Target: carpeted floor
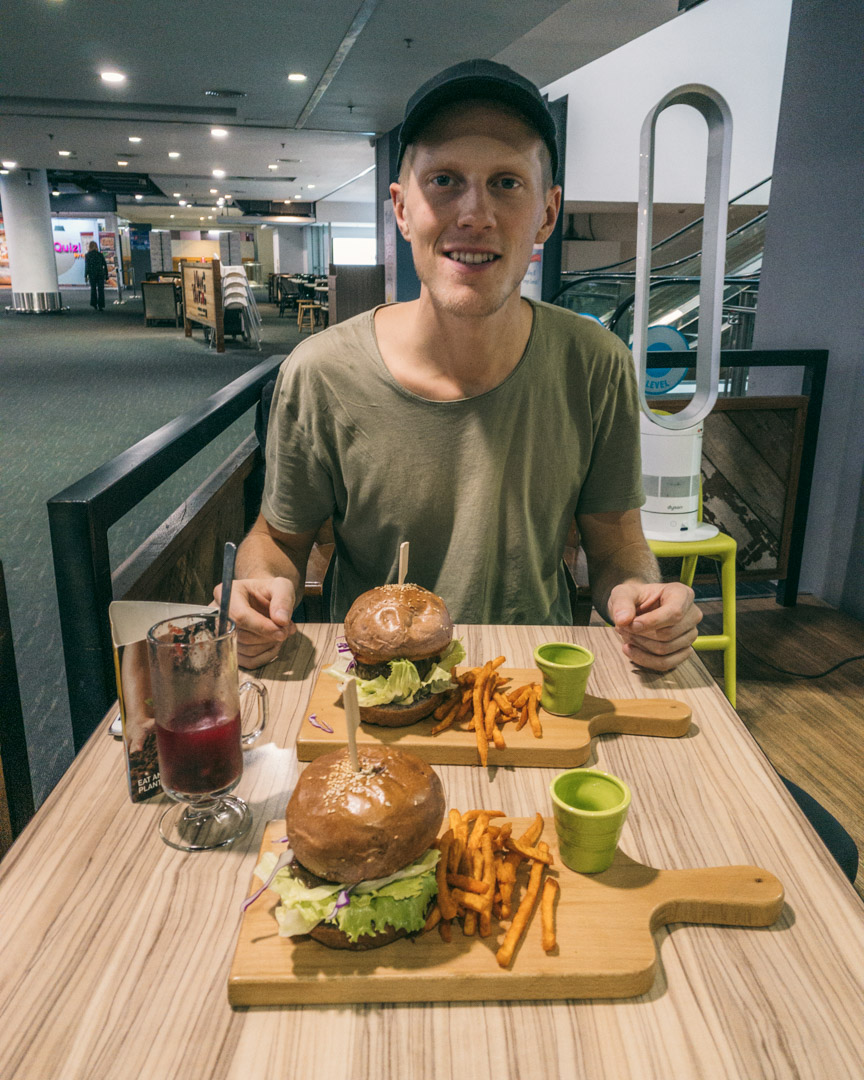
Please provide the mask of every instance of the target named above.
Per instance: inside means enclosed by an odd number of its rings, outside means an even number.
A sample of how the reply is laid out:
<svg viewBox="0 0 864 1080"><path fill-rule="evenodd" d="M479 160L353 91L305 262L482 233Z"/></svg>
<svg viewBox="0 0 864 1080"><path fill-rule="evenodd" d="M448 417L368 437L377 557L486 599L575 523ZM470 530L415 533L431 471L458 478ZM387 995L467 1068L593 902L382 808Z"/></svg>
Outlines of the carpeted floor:
<svg viewBox="0 0 864 1080"><path fill-rule="evenodd" d="M40 804L72 761L72 746L46 507L47 499L272 354L287 353L300 338L293 318L278 318L277 308L257 294L264 324L261 352L227 340L224 355L207 349L199 328L189 340L173 325L145 327L140 298L115 306L109 292L104 313L89 309L89 290L63 290L68 313L46 316L22 316L5 312L12 295L0 289L0 557L4 565L35 794ZM112 563L116 567L253 428L251 411L114 527L109 535Z"/></svg>

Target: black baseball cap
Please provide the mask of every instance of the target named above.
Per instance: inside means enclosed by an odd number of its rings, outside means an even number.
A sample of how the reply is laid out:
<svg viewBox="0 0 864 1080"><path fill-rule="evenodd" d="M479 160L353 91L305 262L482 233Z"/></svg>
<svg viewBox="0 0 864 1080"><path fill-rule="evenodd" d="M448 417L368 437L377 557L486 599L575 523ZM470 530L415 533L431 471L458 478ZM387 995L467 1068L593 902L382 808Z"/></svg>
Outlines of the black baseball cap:
<svg viewBox="0 0 864 1080"><path fill-rule="evenodd" d="M397 168L400 168L407 145L414 141L419 131L439 108L447 104L474 99L485 99L504 103L519 111L543 139L550 153L553 178L558 172L558 156L555 123L536 86L531 82L507 66L486 59L474 59L451 66L424 83L412 96L408 102L399 135L400 147Z"/></svg>

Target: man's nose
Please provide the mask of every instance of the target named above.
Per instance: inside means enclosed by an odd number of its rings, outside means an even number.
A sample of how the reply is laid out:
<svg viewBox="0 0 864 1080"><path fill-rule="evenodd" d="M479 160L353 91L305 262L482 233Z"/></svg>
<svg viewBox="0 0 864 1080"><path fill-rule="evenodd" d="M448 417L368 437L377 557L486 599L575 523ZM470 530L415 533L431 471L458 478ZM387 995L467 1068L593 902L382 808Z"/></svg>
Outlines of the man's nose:
<svg viewBox="0 0 864 1080"><path fill-rule="evenodd" d="M459 204L458 225L477 228L488 228L493 226L495 222L494 209L491 195L485 183L472 184L465 185Z"/></svg>

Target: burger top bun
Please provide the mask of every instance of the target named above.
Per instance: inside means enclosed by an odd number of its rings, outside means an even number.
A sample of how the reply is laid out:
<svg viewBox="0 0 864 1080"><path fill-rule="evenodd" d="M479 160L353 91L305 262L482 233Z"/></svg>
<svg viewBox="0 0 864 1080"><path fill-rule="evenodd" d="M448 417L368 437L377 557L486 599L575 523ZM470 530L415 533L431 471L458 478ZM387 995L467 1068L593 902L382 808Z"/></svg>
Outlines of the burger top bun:
<svg viewBox="0 0 864 1080"><path fill-rule="evenodd" d="M428 590L413 584L387 584L365 592L354 601L345 618L345 635L348 646L358 661L365 664L375 664L398 659L418 660L440 654L452 640L453 625L443 600Z"/></svg>
<svg viewBox="0 0 864 1080"><path fill-rule="evenodd" d="M446 808L441 781L429 765L413 755L399 750L371 746L357 748L361 771L354 773L346 747L313 760L301 775L286 809L286 833L297 860L312 873L326 880L348 884L390 876L421 856L437 837Z"/></svg>

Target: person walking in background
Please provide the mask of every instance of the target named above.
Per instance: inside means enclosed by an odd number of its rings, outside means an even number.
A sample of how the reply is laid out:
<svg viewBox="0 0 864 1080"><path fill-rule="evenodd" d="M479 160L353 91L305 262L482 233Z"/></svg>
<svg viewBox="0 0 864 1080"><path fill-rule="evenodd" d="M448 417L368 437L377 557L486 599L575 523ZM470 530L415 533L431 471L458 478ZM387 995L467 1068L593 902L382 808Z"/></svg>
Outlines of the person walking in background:
<svg viewBox="0 0 864 1080"><path fill-rule="evenodd" d="M95 310L104 310L105 304L104 286L108 275L108 267L103 254L99 250L95 241L91 241L85 259L85 282L89 281L91 288L90 306Z"/></svg>

